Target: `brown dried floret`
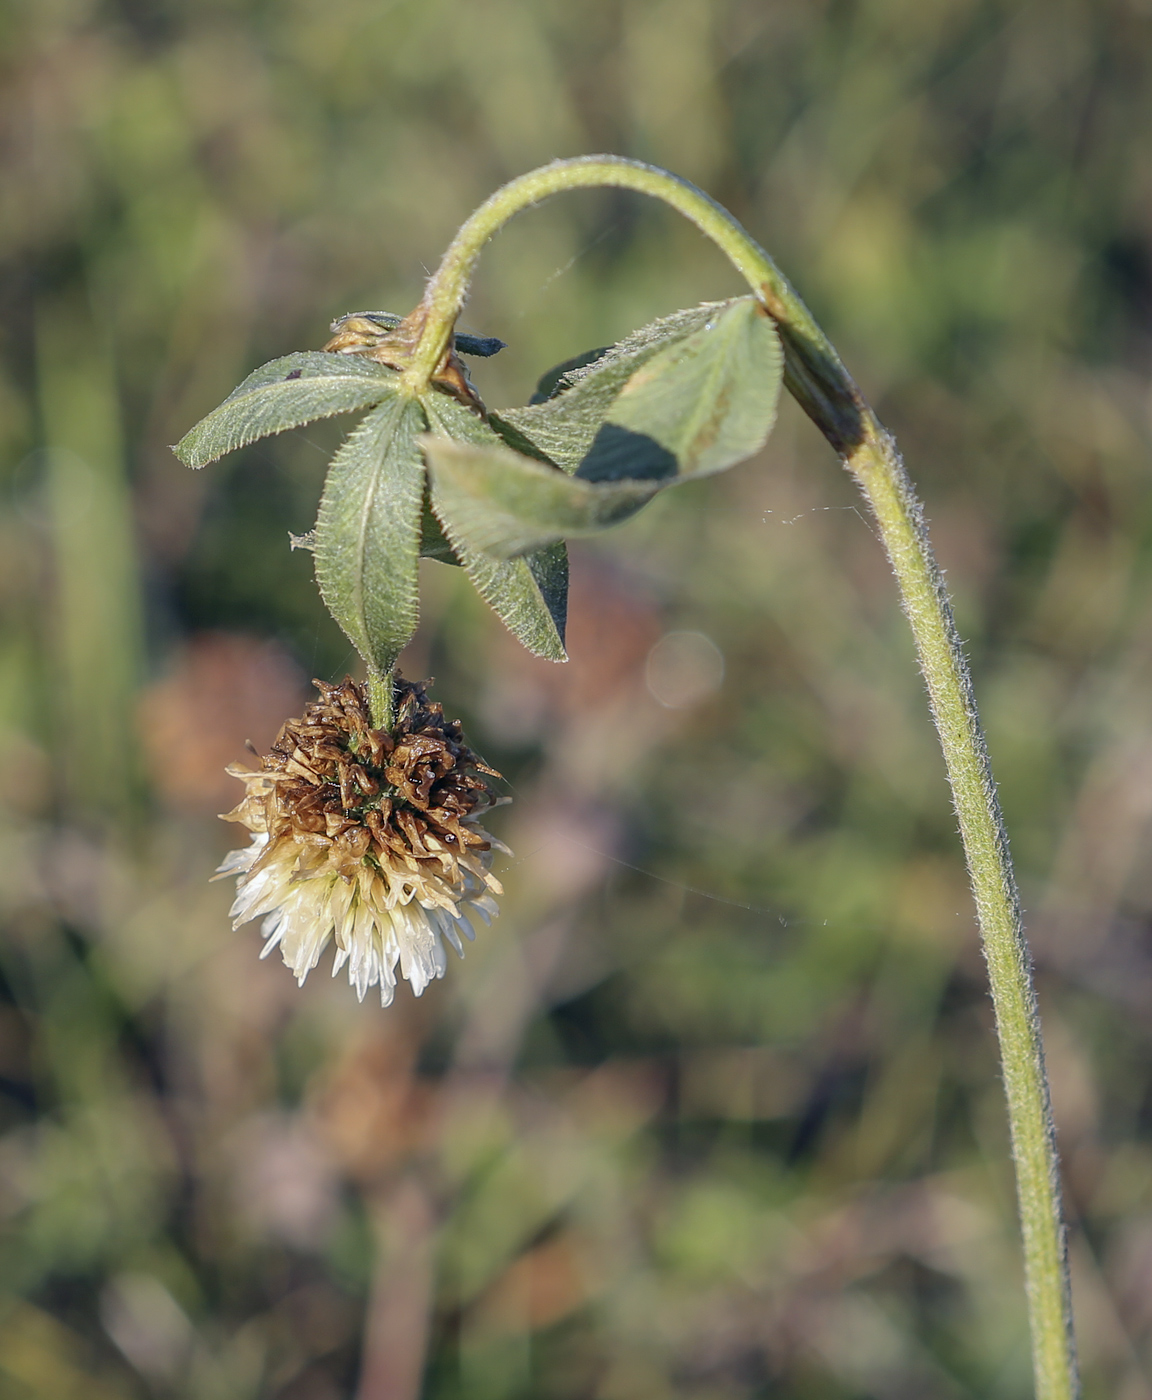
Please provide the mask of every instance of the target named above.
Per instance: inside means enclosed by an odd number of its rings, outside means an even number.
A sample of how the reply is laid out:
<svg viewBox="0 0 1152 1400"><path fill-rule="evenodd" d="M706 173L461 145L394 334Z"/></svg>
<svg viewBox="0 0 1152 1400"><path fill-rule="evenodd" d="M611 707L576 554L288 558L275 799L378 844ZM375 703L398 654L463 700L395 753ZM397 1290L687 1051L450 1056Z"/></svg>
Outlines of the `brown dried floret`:
<svg viewBox="0 0 1152 1400"><path fill-rule="evenodd" d="M487 779L501 777L467 746L458 721L445 721L441 704L428 700L426 683L395 681L396 719L392 731L373 727L365 686L347 678L337 686L315 679L320 698L306 706L302 717L286 721L256 774L233 770L249 784L249 794L230 817L268 832L269 842L257 865L272 859L284 841L296 841L311 847L348 879L365 857L398 858L413 872L429 861L447 873L454 869L457 851L488 851L490 842L463 821L493 806L494 798Z"/></svg>

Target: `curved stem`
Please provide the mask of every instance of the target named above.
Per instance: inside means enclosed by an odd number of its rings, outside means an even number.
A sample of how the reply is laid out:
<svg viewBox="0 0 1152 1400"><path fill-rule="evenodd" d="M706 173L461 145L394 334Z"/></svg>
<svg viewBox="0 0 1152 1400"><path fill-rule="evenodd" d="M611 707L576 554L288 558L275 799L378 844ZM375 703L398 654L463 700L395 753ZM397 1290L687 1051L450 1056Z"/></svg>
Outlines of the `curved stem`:
<svg viewBox="0 0 1152 1400"><path fill-rule="evenodd" d="M917 497L893 443L860 393L829 342L773 261L728 212L688 182L657 168L609 155L556 162L520 177L496 192L461 228L428 286L420 309L421 336L405 376L410 389L422 392L443 357L478 257L486 241L515 213L557 192L591 186L617 186L656 196L686 216L724 251L775 320L785 347L785 384L840 455L873 510L911 626L947 768L973 890L994 1005L1016 1171L1037 1400L1073 1400L1079 1391L1055 1139L1031 966L1006 837L966 661Z"/></svg>
<svg viewBox="0 0 1152 1400"><path fill-rule="evenodd" d="M966 662L943 581L930 544L921 506L891 438L872 419L865 440L843 458L873 509L913 633L946 764L969 871L993 999L1015 1166L1031 1332L1035 1389L1038 1400L1073 1400L1079 1390L1057 1152L1032 969L1002 817Z"/></svg>
<svg viewBox="0 0 1152 1400"><path fill-rule="evenodd" d="M837 450L859 436L865 406L837 355L798 296L763 249L722 206L687 181L661 169L615 156L591 156L553 163L510 181L476 210L459 230L429 283L417 314L422 322L420 338L403 377L410 392L423 393L444 357L457 316L464 304L475 265L487 241L516 214L556 193L581 188L609 186L629 189L661 199L691 221L723 251L777 320L786 349L786 384L817 423L834 427Z"/></svg>

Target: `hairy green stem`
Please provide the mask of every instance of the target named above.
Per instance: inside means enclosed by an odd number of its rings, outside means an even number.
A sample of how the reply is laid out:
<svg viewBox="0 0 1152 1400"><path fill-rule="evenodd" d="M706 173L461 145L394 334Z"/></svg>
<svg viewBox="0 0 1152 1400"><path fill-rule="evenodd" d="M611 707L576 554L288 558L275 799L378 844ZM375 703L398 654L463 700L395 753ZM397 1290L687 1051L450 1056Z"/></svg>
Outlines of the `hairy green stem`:
<svg viewBox="0 0 1152 1400"><path fill-rule="evenodd" d="M374 726L390 731L395 720L394 705L394 668L384 673L369 664L367 679L367 688L370 712Z"/></svg>
<svg viewBox="0 0 1152 1400"><path fill-rule="evenodd" d="M728 212L688 182L658 168L608 155L554 162L512 181L494 194L463 225L429 283L420 310L423 322L420 339L404 377L411 391L422 392L442 361L483 245L510 217L540 200L565 190L608 185L656 196L682 213L723 250L776 321L785 349L785 384L834 447L859 485L876 518L912 630L946 764L972 885L994 1004L1016 1172L1037 1400L1073 1400L1079 1392L1055 1140L1031 966L1008 846L967 665L918 500L895 447L811 315L771 259Z"/></svg>
<svg viewBox="0 0 1152 1400"><path fill-rule="evenodd" d="M893 441L872 419L866 439L845 458L845 464L860 485L876 517L913 632L946 764L969 870L993 998L1015 1162L1037 1400L1072 1400L1079 1392L1057 1154L1033 978L1008 845L967 665L942 579L929 542L922 510Z"/></svg>

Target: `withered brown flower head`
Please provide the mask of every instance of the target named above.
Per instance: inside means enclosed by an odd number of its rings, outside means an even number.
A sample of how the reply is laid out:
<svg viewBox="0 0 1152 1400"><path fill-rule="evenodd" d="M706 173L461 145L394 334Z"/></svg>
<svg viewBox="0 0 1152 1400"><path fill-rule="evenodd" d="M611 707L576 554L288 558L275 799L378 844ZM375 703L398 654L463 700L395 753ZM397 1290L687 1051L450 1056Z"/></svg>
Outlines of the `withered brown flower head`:
<svg viewBox="0 0 1152 1400"><path fill-rule="evenodd" d="M488 779L500 777L466 745L458 721L445 721L441 705L428 701L425 684L396 681L396 721L391 732L372 727L365 687L347 678L340 686L315 681L321 697L307 706L301 718L287 720L257 771L233 764L227 771L247 784L247 795L225 819L240 822L254 834L250 846L229 854L218 874L238 874L233 927L263 914L264 957L277 945L301 984L331 938L336 945L333 975L348 961L349 977L362 1000L367 987L379 983L384 1006L393 999L397 965L418 996L432 978L442 976L446 967L445 940L462 953L461 933L472 939L471 914L488 921L498 911L493 895L503 892L489 868L496 843L477 821L495 803Z"/></svg>

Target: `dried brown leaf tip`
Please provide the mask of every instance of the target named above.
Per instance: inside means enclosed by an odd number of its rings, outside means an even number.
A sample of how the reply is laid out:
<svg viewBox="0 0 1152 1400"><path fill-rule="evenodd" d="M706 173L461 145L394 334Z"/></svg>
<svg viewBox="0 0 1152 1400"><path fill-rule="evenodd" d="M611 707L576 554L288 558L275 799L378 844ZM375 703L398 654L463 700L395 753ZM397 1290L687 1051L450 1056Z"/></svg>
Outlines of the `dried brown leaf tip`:
<svg viewBox="0 0 1152 1400"><path fill-rule="evenodd" d="M364 686L347 679L338 686L316 680L320 698L285 723L257 771L233 764L227 771L247 784L247 795L226 819L242 823L254 834L250 846L229 855L218 873L239 875L233 926L263 914L264 956L277 946L302 983L331 938L336 944L334 975L347 960L350 979L362 998L367 987L379 983L383 1005L392 1001L398 968L417 994L446 968L445 940L462 953L461 933L471 940L473 914L488 922L498 910L493 896L503 892L489 868L496 843L477 821L495 802L489 780L500 777L467 746L458 722L445 720L441 705L428 700L425 684L396 681L396 721L391 732L373 727Z"/></svg>

